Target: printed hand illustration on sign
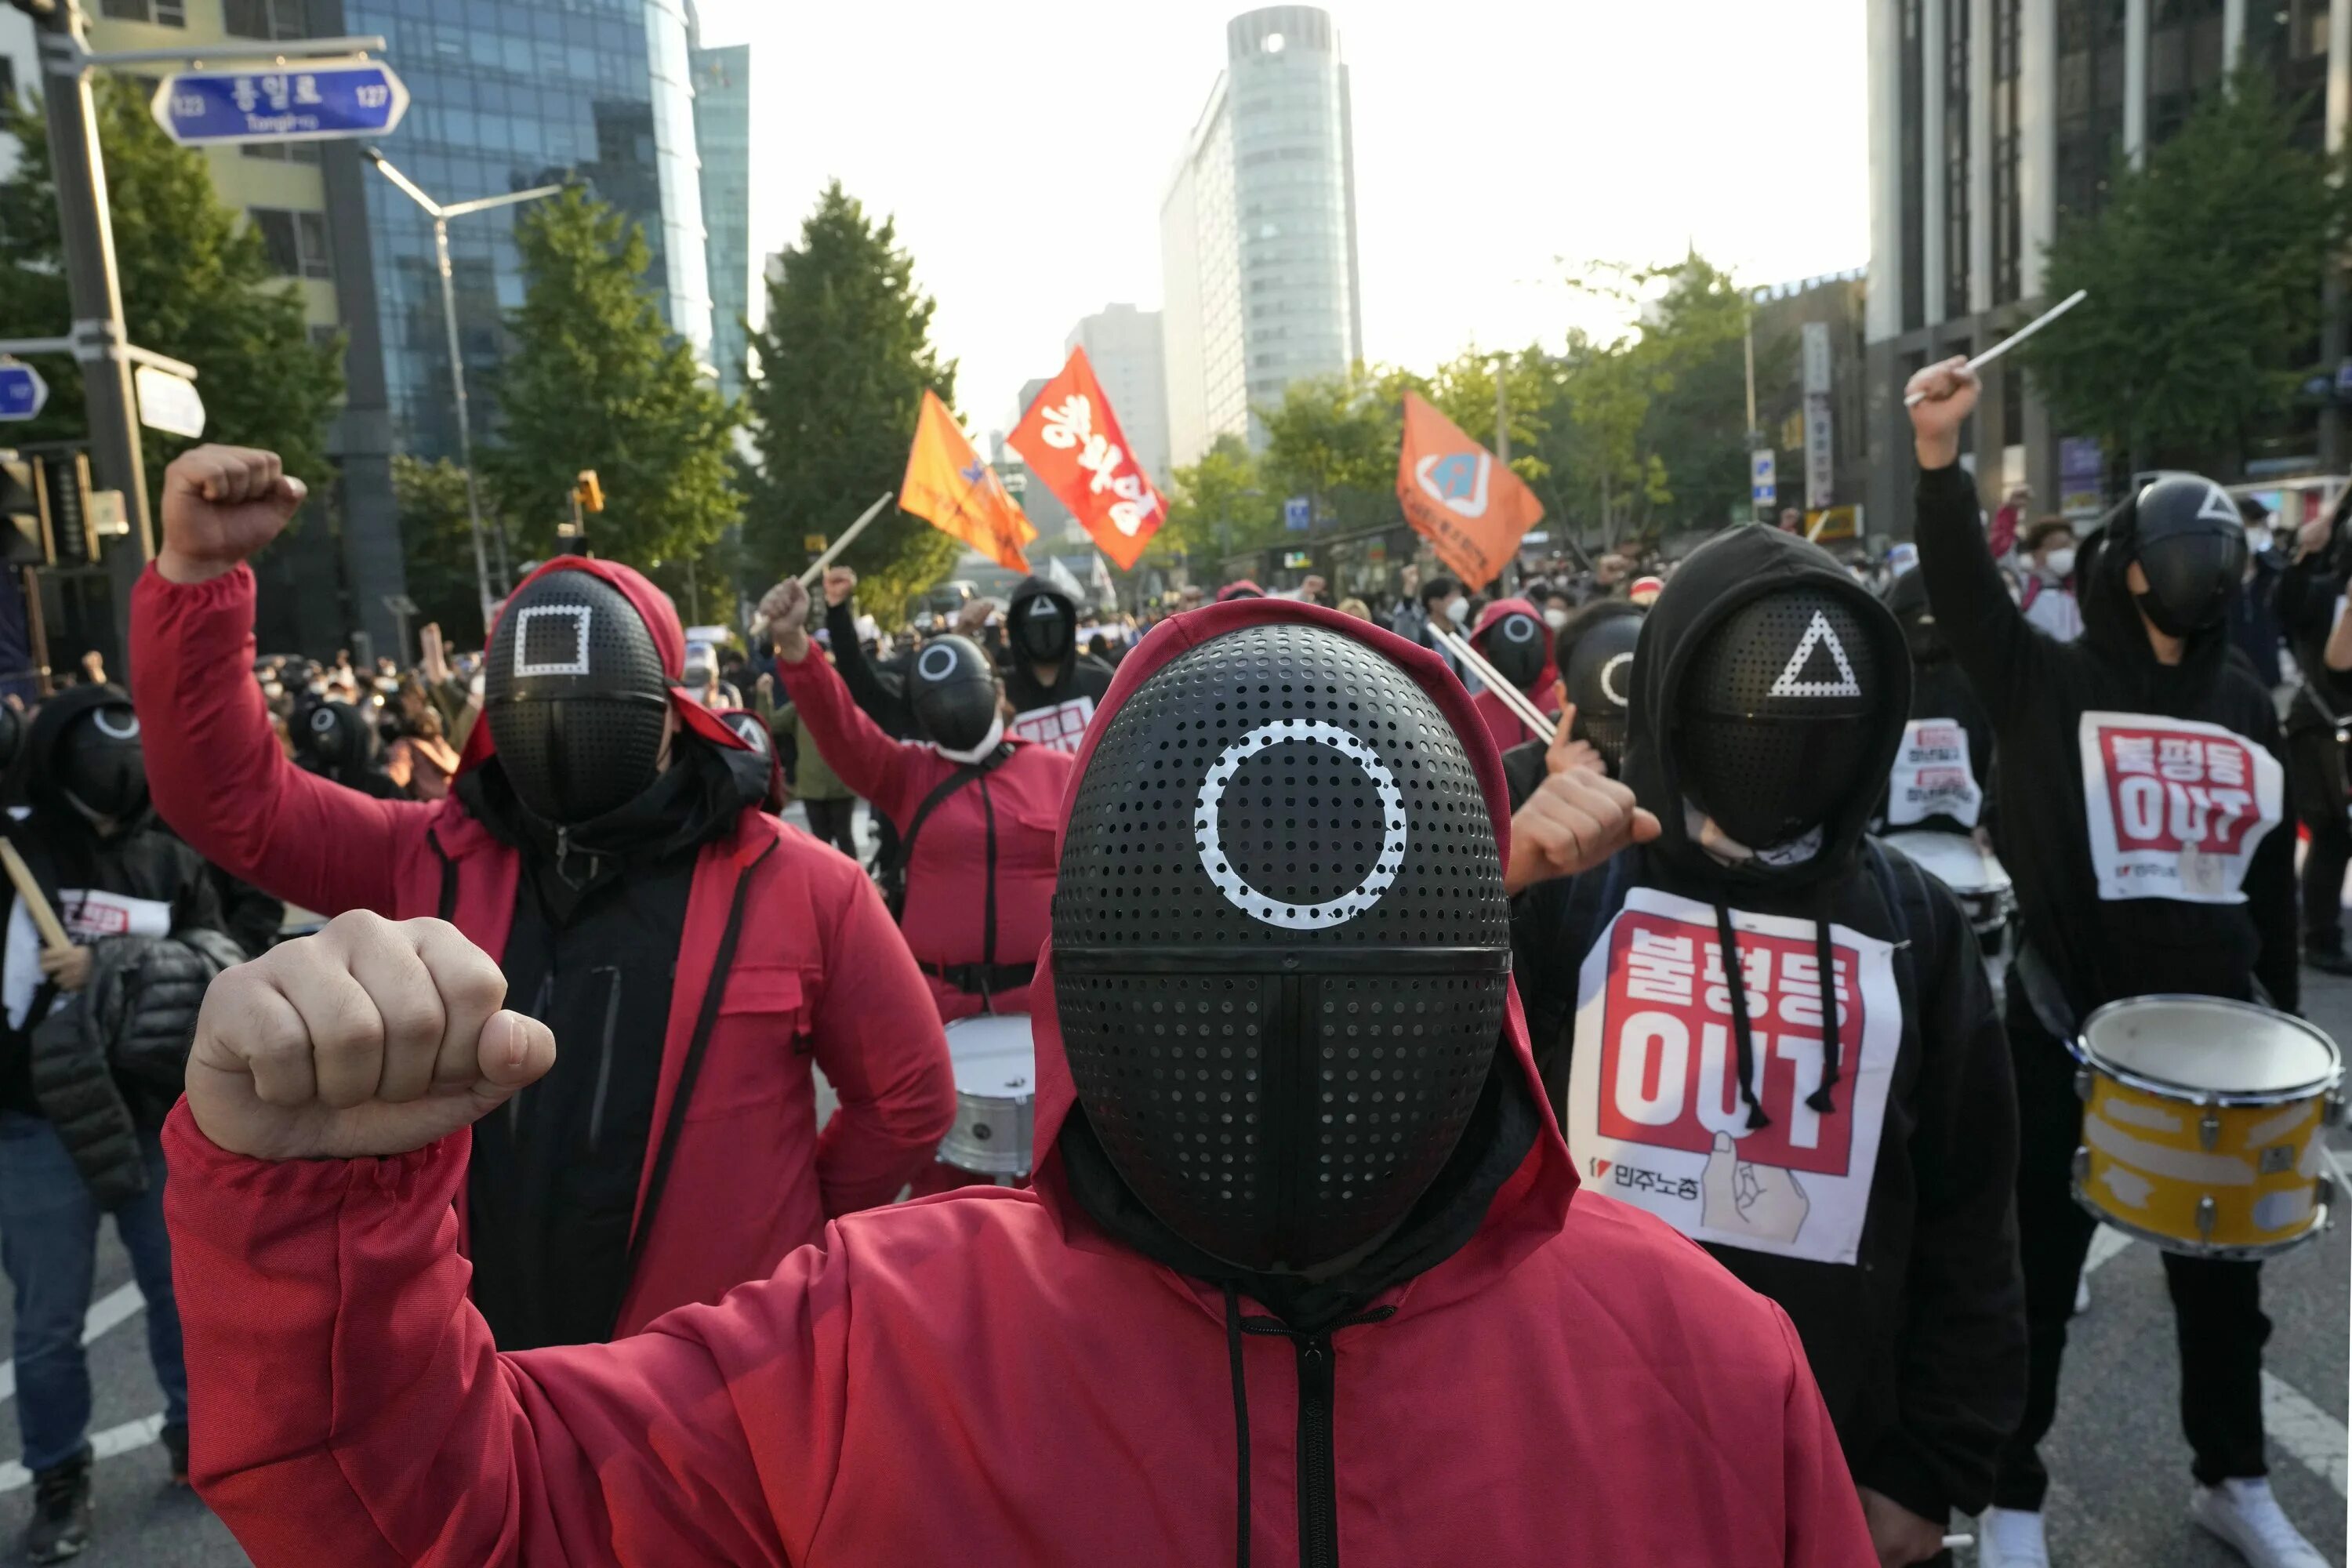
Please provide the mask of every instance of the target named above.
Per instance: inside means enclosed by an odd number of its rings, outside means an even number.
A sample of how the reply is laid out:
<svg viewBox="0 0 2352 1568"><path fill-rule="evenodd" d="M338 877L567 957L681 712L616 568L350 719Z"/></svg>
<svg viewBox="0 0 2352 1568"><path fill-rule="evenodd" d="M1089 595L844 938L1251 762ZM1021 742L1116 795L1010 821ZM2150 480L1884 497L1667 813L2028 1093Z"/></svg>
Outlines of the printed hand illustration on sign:
<svg viewBox="0 0 2352 1568"><path fill-rule="evenodd" d="M1810 1211L1810 1201L1791 1171L1740 1161L1731 1134L1717 1131L1702 1177L1702 1225L1713 1231L1783 1243L1795 1241Z"/></svg>

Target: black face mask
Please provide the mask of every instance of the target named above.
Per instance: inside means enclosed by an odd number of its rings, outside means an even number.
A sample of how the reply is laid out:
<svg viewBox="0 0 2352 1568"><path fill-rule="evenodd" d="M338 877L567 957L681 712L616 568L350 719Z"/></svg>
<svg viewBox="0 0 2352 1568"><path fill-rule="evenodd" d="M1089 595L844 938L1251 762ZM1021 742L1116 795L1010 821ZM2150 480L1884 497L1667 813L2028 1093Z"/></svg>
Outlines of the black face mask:
<svg viewBox="0 0 2352 1568"><path fill-rule="evenodd" d="M1041 595L1027 601L1013 617L1014 644L1024 658L1032 663L1055 663L1066 658L1073 645L1075 626L1053 598Z"/></svg>
<svg viewBox="0 0 2352 1568"><path fill-rule="evenodd" d="M347 767L366 758L368 751L365 720L350 704L326 701L312 709L305 723L304 744L309 753L322 768L331 771Z"/></svg>
<svg viewBox="0 0 2352 1568"><path fill-rule="evenodd" d="M2168 475L2143 488L2136 501L2132 524L2136 556L2149 587L2133 596L2151 624L2168 636L2184 638L2221 625L2242 588L2249 553L2242 521L2235 504L2220 485L2196 475Z"/></svg>
<svg viewBox="0 0 2352 1568"><path fill-rule="evenodd" d="M1640 616L1617 616L1599 620L1579 634L1569 652L1563 675L1570 701L1577 710L1571 737L1588 742L1600 752L1612 777L1621 773L1628 730L1630 697L1633 689L1634 655L1643 621Z"/></svg>
<svg viewBox="0 0 2352 1568"><path fill-rule="evenodd" d="M1674 697L1674 744L1684 790L1693 804L1740 845L1760 850L1787 845L1824 824L1860 791L1877 741L1869 719L1888 686L1878 668L1878 647L1849 599L1822 588L1803 585L1754 599L1717 624L1696 652Z"/></svg>
<svg viewBox="0 0 2352 1568"><path fill-rule="evenodd" d="M73 720L57 743L53 763L57 785L89 816L122 821L145 810L148 795L139 720L131 706L117 702L97 707Z"/></svg>
<svg viewBox="0 0 2352 1568"><path fill-rule="evenodd" d="M1465 751L1443 713L1412 679L1363 643L1321 626L1284 621L1234 629L1186 651L1140 684L1108 719L1073 801L1054 905L1053 961L1060 1027L1079 1103L1112 1166L1152 1215L1194 1247L1246 1272L1302 1272L1370 1244L1405 1217L1454 1150L1495 1061L1508 983L1508 913L1487 804Z"/></svg>
<svg viewBox="0 0 2352 1568"><path fill-rule="evenodd" d="M1499 674L1522 691L1531 690L1547 661L1542 626L1535 617L1515 612L1502 617L1482 636L1480 650Z"/></svg>
<svg viewBox="0 0 2352 1568"><path fill-rule="evenodd" d="M508 602L487 653L484 714L503 770L522 805L547 823L568 826L591 822L642 794L656 780L669 712L668 683L650 629L622 592L586 571L559 570L532 580Z"/></svg>
<svg viewBox="0 0 2352 1568"><path fill-rule="evenodd" d="M984 742L999 716L995 671L989 658L975 643L959 635L939 637L927 643L914 661L908 687L909 703L925 735L946 752L969 753Z"/></svg>

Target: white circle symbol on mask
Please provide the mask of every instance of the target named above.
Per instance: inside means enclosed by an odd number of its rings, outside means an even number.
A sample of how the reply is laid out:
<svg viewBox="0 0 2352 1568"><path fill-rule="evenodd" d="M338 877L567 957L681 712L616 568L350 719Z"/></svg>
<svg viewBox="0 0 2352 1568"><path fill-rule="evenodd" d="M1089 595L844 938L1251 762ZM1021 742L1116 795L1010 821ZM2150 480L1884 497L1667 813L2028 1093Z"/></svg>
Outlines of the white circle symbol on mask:
<svg viewBox="0 0 2352 1568"><path fill-rule="evenodd" d="M1318 721L1279 721L1255 728L1226 749L1204 776L1196 800L1196 841L1204 872L1232 905L1260 922L1292 930L1328 929L1347 922L1370 910L1392 884L1401 867L1409 837L1401 793L1392 773L1370 746L1347 729ZM1374 866L1357 887L1338 898L1318 904L1293 905L1276 900L1249 885L1230 864L1221 843L1217 816L1226 787L1243 764L1261 752L1286 742L1312 742L1338 751L1356 763L1374 787L1381 803L1384 829L1382 847Z"/></svg>
<svg viewBox="0 0 2352 1568"><path fill-rule="evenodd" d="M1600 687L1604 697L1620 708L1630 707L1629 693L1620 689L1621 678L1634 657L1630 651L1612 656L1603 666L1600 675Z"/></svg>
<svg viewBox="0 0 2352 1568"><path fill-rule="evenodd" d="M124 741L139 738L141 731L139 721L134 711L110 705L91 710L92 725L101 733L116 740ZM118 710L122 716L116 717Z"/></svg>
<svg viewBox="0 0 2352 1568"><path fill-rule="evenodd" d="M313 710L310 722L310 727L315 733L323 735L333 730L338 722L336 714L331 708L322 705Z"/></svg>
<svg viewBox="0 0 2352 1568"><path fill-rule="evenodd" d="M918 672L925 680L939 681L954 672L959 661L957 649L940 643L925 649L918 661Z"/></svg>
<svg viewBox="0 0 2352 1568"><path fill-rule="evenodd" d="M1535 624L1532 618L1523 615L1514 615L1505 618L1501 625L1502 634L1506 640L1517 644L1528 643L1536 637Z"/></svg>

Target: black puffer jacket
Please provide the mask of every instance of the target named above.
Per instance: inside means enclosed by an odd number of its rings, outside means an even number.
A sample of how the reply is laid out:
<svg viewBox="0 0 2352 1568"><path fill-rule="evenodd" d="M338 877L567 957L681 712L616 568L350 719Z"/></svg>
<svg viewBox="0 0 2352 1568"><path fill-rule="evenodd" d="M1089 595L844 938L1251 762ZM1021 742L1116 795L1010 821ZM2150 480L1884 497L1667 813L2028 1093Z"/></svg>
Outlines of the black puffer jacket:
<svg viewBox="0 0 2352 1568"><path fill-rule="evenodd" d="M245 959L236 942L223 932L193 927L170 937L116 937L94 943L89 981L75 999L32 1030L31 1077L34 1096L102 1207L111 1209L144 1193L150 1184L138 1130L160 1124L179 1093L199 1008L212 978Z"/></svg>

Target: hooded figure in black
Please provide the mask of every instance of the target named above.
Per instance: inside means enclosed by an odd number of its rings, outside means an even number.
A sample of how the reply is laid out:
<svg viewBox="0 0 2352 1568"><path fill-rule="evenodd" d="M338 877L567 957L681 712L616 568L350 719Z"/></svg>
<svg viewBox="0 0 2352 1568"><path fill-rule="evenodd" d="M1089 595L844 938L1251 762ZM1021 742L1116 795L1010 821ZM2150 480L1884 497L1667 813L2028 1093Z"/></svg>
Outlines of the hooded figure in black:
<svg viewBox="0 0 2352 1568"><path fill-rule="evenodd" d="M1003 657L1005 690L1014 715L1008 727L1014 733L1075 752L1096 707L1108 689L1114 673L1108 664L1081 651L1077 636L1079 623L1076 603L1044 577L1032 575L1015 590L1004 616L1008 647Z"/></svg>
<svg viewBox="0 0 2352 1568"><path fill-rule="evenodd" d="M1925 830L1966 836L1989 824L1994 745L1991 720L1958 663L1928 602L1925 578L1914 568L1895 577L1884 592L1884 602L1901 626L1910 655L1912 676L1909 720L1874 826L1880 831Z"/></svg>
<svg viewBox="0 0 2352 1568"><path fill-rule="evenodd" d="M2301 876L2305 963L2331 973L2352 976L2352 956L2344 947L2342 894L2347 865L2352 867L2352 781L2347 781L2346 736L2352 731L2352 674L2329 668L2326 656L2336 606L2352 577L2352 542L2348 543L2344 524L2352 511L2352 489L2346 489L2318 539L2303 541L2277 585L2277 611L2301 676L2284 723L2291 804L2310 840Z"/></svg>
<svg viewBox="0 0 2352 1568"><path fill-rule="evenodd" d="M382 741L373 724L354 705L329 700L297 713L290 726L299 765L309 771L381 800L408 798L406 792L383 771Z"/></svg>
<svg viewBox="0 0 2352 1568"><path fill-rule="evenodd" d="M1691 554L1649 613L1637 646L1623 776L1663 835L1579 876L1514 889L1514 966L1540 1068L1584 1173L1604 1191L1658 1214L1787 1310L1800 1331L1878 1540L1935 1558L1948 1511L1984 1506L1999 1447L2022 1405L2024 1336L2010 1194L2015 1111L2007 1053L1973 934L1953 895L1900 855L1864 837L1908 711L1908 659L1895 619L1824 551L1794 536L1753 524L1729 530Z"/></svg>
<svg viewBox="0 0 2352 1568"><path fill-rule="evenodd" d="M2017 1205L2032 1340L2031 1384L2024 1420L2005 1449L1988 1528L2023 1557L2038 1547L2047 1477L2034 1450L2054 1415L2059 1365L2078 1279L2096 1223L2070 1195L2082 1111L2066 1041L2093 1010L2119 999L2170 992L2261 1001L2291 1013L2299 1004L2292 830L2284 826L2279 730L2270 694L2231 652L2228 611L2245 573L2243 525L2226 491L2197 475L2165 475L2126 498L2077 556L2084 637L2061 645L2029 625L2010 597L1984 544L1974 483L1958 465L1959 425L1974 408L1979 384L1954 362L1918 373L1912 416L1922 468L1916 504L1919 572L1939 625L1993 722L2000 752L2000 828L2021 904L2021 939L2006 1010L2021 1116ZM2260 1352L2269 1326L2260 1308L2258 1264L2194 1258L2164 1252L2182 1353L2182 1419L2195 1458L2194 1517L2227 1540L2292 1532L2265 1486Z"/></svg>

